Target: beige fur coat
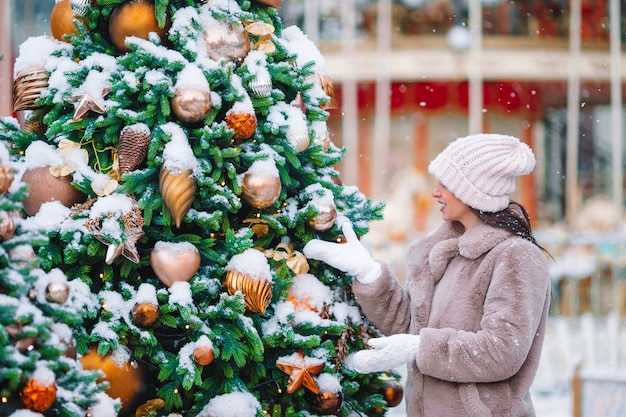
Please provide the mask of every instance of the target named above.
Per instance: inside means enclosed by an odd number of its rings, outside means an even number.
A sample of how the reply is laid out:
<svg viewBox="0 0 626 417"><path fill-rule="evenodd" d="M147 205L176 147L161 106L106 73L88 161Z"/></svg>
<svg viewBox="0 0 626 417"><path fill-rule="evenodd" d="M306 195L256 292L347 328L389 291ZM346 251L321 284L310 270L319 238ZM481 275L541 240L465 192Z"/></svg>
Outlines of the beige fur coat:
<svg viewBox="0 0 626 417"><path fill-rule="evenodd" d="M421 344L415 360L409 363L405 394L408 417L529 417L535 415L529 391L538 367L548 313L550 297L550 282L546 255L535 244L506 232L478 222L464 234L460 224L446 222L426 237L412 244L407 251L407 283L404 289L384 265L381 278L372 284L364 285L355 280L353 290L366 315L385 335L400 333L420 334Z"/></svg>

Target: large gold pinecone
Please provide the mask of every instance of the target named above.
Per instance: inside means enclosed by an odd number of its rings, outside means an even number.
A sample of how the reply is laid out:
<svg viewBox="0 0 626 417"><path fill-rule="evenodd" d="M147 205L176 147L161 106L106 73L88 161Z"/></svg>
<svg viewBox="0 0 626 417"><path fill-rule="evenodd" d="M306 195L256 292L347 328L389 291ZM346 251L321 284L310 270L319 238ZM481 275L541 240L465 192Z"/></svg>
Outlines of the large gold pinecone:
<svg viewBox="0 0 626 417"><path fill-rule="evenodd" d="M124 175L138 168L144 161L147 155L150 139L150 131L145 124L135 124L133 125L125 126L120 133L118 148L118 152L120 173Z"/></svg>
<svg viewBox="0 0 626 417"><path fill-rule="evenodd" d="M196 189L196 183L191 170L184 171L180 174L172 174L166 167L161 168L159 184L160 186L160 191L167 209L175 221L177 227L180 227L181 222L193 202Z"/></svg>

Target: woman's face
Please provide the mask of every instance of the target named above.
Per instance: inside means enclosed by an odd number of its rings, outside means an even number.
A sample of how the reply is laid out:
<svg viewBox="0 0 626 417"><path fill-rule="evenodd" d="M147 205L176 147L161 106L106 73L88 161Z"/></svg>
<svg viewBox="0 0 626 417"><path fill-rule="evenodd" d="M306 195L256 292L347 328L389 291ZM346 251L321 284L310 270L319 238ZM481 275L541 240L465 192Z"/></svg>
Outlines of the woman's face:
<svg viewBox="0 0 626 417"><path fill-rule="evenodd" d="M466 230L470 228L478 219L478 218L471 210L469 206L465 204L460 200L449 190L442 184L439 181L432 192L432 197L435 198L440 205L440 210L444 221L457 221L463 224Z"/></svg>

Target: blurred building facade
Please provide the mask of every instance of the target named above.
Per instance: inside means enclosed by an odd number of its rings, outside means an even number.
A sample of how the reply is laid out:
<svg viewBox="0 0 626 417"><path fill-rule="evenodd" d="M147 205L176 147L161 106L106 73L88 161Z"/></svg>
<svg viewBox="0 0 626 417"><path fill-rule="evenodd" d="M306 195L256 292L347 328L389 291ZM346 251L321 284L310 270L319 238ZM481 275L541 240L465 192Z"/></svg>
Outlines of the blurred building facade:
<svg viewBox="0 0 626 417"><path fill-rule="evenodd" d="M329 113L335 143L349 148L342 172L344 181L356 184L372 197L386 199L398 215L398 229L406 230L408 218L414 231L426 230L433 221L430 199L431 182L426 173L428 162L455 137L478 132L495 132L515 135L533 146L539 161L533 177L522 179L515 197L526 205L537 223L551 225L557 223L575 224L587 200L603 196L622 209L624 201L624 119L623 95L626 78L625 27L624 0L480 0L341 0L288 0L282 5L285 24L296 24L321 46L340 106Z"/></svg>

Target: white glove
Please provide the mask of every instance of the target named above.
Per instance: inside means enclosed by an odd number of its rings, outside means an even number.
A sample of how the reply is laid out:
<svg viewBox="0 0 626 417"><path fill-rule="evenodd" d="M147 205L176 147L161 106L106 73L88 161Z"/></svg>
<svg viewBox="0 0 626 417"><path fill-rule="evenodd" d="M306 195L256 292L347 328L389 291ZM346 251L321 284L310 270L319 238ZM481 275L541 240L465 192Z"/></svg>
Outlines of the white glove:
<svg viewBox="0 0 626 417"><path fill-rule="evenodd" d="M342 226L342 230L347 242L342 244L315 239L307 243L303 249L304 255L308 258L320 260L331 266L355 277L363 284L368 284L377 280L381 274L381 266L379 262L374 261L369 252L361 243L355 233L350 222L346 221Z"/></svg>
<svg viewBox="0 0 626 417"><path fill-rule="evenodd" d="M390 336L370 339L368 343L373 349L359 351L353 355L352 361L355 370L363 374L388 370L396 368L415 359L419 350L420 336L416 335L400 333Z"/></svg>

